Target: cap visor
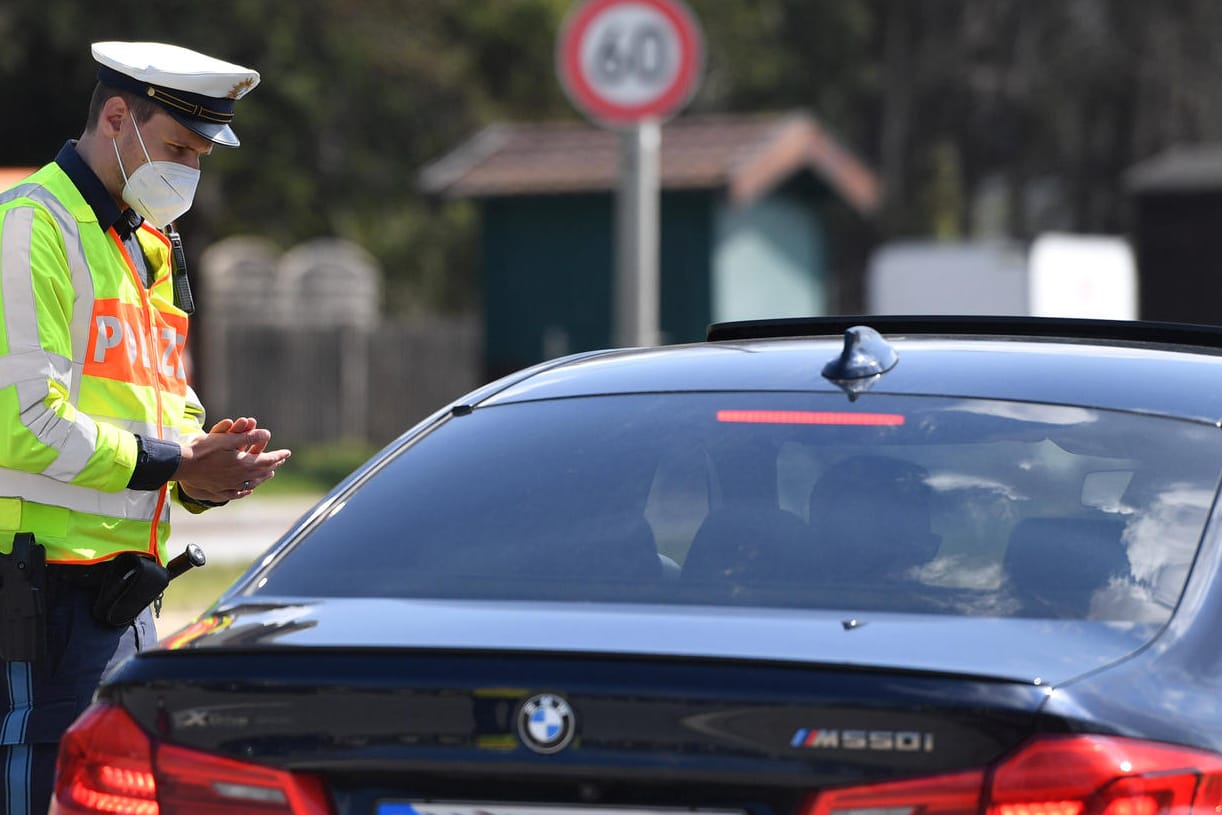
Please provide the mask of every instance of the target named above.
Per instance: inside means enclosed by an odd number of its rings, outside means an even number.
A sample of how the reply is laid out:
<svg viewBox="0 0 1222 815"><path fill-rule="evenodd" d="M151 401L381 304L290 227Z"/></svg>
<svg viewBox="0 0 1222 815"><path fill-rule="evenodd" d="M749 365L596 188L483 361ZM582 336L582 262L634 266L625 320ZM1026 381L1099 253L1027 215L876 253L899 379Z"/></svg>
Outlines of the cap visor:
<svg viewBox="0 0 1222 815"><path fill-rule="evenodd" d="M216 144L229 147L236 147L240 145L239 139L228 124L204 122L188 117L180 115L175 112L166 110L174 119L195 133Z"/></svg>

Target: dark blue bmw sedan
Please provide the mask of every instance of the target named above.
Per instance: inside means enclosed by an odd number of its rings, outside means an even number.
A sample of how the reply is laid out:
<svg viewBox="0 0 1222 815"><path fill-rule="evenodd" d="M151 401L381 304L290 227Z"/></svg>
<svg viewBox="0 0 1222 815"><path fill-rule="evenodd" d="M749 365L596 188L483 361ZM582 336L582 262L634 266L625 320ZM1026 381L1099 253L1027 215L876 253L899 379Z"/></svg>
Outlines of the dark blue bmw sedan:
<svg viewBox="0 0 1222 815"><path fill-rule="evenodd" d="M716 324L703 344L582 354L544 364L476 390L405 433L340 485L276 544L198 621L113 673L62 743L55 806L57 813L353 813L407 815L1216 815L1222 808L1222 520L1216 501L1222 464L1222 330L1176 325L1023 319L871 317Z"/></svg>

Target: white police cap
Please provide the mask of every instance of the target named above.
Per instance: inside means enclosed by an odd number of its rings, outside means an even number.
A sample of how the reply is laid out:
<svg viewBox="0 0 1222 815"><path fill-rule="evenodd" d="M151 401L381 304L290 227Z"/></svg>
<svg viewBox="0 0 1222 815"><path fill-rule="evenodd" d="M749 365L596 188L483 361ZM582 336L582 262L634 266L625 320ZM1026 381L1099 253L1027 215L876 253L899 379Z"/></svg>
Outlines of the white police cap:
<svg viewBox="0 0 1222 815"><path fill-rule="evenodd" d="M99 64L98 78L103 84L146 97L160 105L171 116L194 132L215 143L226 146L237 146L240 142L231 128L234 103L257 85L261 78L255 70L223 61L176 45L153 42L128 42L111 41L94 43L91 54Z"/></svg>

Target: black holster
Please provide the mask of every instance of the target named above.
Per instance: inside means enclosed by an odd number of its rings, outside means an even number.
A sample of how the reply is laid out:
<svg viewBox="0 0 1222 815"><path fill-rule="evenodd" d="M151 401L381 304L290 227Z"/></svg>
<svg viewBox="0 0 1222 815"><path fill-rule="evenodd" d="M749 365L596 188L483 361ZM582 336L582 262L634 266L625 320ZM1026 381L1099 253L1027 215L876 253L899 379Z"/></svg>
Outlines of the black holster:
<svg viewBox="0 0 1222 815"><path fill-rule="evenodd" d="M0 554L0 660L16 662L33 662L44 658L47 648L46 621L46 568L44 547L36 542L32 533L18 533L14 535L11 554Z"/></svg>
<svg viewBox="0 0 1222 815"><path fill-rule="evenodd" d="M92 615L97 621L110 626L123 627L133 622L139 614L163 593L169 582L169 575L166 569L151 558L131 552L123 552L108 562L106 571L102 578L92 610Z"/></svg>

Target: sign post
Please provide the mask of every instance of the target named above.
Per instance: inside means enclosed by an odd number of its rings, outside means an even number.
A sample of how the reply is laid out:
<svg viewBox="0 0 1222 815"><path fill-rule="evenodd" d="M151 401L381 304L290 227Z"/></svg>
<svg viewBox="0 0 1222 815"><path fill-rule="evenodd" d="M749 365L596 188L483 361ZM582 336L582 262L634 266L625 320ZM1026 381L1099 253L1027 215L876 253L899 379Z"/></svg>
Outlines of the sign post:
<svg viewBox="0 0 1222 815"><path fill-rule="evenodd" d="M616 239L615 343L620 346L646 346L659 344L660 291L659 256L659 163L660 127L656 119L650 119L620 133L619 178L616 200Z"/></svg>
<svg viewBox="0 0 1222 815"><path fill-rule="evenodd" d="M557 42L556 61L561 82L571 102L596 123L619 131L620 142L616 204L615 342L619 345L653 345L659 342L659 178L660 122L683 106L696 89L703 62L703 41L697 22L681 0L584 0L569 13Z"/></svg>

